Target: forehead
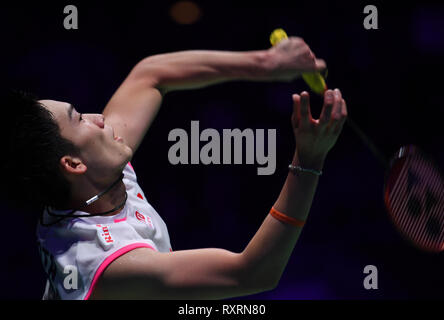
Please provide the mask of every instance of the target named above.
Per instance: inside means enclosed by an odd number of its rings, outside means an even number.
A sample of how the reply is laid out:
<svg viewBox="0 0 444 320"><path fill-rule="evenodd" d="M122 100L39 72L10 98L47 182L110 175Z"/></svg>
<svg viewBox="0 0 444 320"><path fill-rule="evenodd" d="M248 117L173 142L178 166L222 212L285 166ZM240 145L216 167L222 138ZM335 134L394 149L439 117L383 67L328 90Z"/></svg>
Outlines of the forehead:
<svg viewBox="0 0 444 320"><path fill-rule="evenodd" d="M73 107L70 103L53 100L39 100L40 103L53 114L57 122L61 122L62 123L66 121L69 121L72 115L73 109Z"/></svg>

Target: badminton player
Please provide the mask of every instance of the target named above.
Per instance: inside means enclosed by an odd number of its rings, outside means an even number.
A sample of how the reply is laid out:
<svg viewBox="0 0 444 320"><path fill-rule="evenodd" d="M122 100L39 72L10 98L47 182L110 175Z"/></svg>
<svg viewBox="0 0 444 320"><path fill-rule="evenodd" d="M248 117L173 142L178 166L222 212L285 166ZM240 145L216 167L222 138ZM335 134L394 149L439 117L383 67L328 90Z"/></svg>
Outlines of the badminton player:
<svg viewBox="0 0 444 320"><path fill-rule="evenodd" d="M306 221L326 156L337 140L347 115L346 104L338 89L325 91L323 108L319 119L313 119L310 112L309 93L292 95L294 108L291 120L296 144L288 175L278 198L269 212L256 212L265 220L242 252L232 252L218 248L172 251L167 227L158 213L148 202L137 181L136 172L131 164L131 160L160 108L163 96L171 91L202 88L209 85L234 80L261 81L290 81L297 78L303 73L323 70L326 66L324 61L316 58L306 43L300 38L290 38L267 50L243 52L211 51L185 51L150 56L140 61L132 70L105 107L102 114L80 114L70 102L47 99L38 100L31 95L17 92L8 96L7 121L10 125L5 136L9 156L2 164L8 185L2 189L14 203L42 209L37 231L40 255L48 278L43 299L218 299L242 296L270 290L276 287Z"/></svg>

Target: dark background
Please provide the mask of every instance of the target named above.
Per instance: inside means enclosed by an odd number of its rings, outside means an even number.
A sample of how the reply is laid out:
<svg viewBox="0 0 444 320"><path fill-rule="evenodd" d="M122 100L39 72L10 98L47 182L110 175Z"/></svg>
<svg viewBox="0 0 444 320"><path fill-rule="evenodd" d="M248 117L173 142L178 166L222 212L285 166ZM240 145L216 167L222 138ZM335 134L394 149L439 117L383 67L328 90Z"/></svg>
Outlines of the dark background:
<svg viewBox="0 0 444 320"><path fill-rule="evenodd" d="M159 53L191 49L208 49L242 51L269 48L268 36L274 28L283 27L289 35L302 36L317 56L327 61L329 72L327 81L330 88L339 87L347 101L349 114L389 157L403 144L416 144L433 157L442 168L444 161L442 123L444 118L441 81L432 81L440 78L444 48L444 5L429 3L337 2L302 1L257 3L253 2L197 1L202 16L193 24L185 25L174 22L169 13L175 1L103 2L29 3L16 1L0 5L1 61L2 85L33 91L39 97L71 102L81 112L100 112L133 66L144 57ZM308 89L300 79L291 83L261 83L231 82L193 91L172 92L166 95L162 108L132 162L148 200L168 224L173 250L216 247L237 251L243 250L276 200L285 179L294 148L290 119L292 109L291 95ZM383 205L384 169L347 125L326 161L308 221L278 287L272 291L248 297L258 299L444 299L442 270L444 266L443 255L422 252L405 241L392 225ZM168 132L177 127L190 132L190 120L200 120L200 131L206 128L277 129L277 167L274 175L257 176L257 165L171 165L168 160ZM2 279L1 299L40 299L44 289L45 277L37 253L35 230L38 213L21 212L2 205L1 240L4 246L0 268ZM379 30L365 30L363 8L368 4L376 4L379 14ZM76 4L79 14L79 30L65 30L63 8L69 4ZM365 265L378 266L379 290L366 290L363 286ZM312 97L312 114L319 117L321 99Z"/></svg>

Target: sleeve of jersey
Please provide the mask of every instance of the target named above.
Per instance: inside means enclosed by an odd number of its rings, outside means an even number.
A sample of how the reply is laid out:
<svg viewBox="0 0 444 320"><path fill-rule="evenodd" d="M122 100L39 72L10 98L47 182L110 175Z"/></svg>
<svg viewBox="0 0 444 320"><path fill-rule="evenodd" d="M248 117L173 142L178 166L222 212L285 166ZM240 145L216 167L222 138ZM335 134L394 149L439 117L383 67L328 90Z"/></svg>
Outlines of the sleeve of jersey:
<svg viewBox="0 0 444 320"><path fill-rule="evenodd" d="M109 265L118 258L128 252L135 249L140 248L146 248L158 251L155 245L151 240L147 239L140 239L140 241L137 241L137 235L131 236L130 233L134 231L132 227L126 230L121 231L125 233L125 238L132 238L133 240L126 239L126 241L130 240L127 245L121 246L116 250L109 250L110 252L103 258L101 263L95 271L85 296L84 297L85 301L89 299L100 277ZM123 171L124 175L124 182L126 186L128 192L132 192L132 188L134 188L137 184L137 177L134 169L130 162L125 167ZM118 223L111 226L118 229L121 225L123 227L127 224L123 223ZM114 236L121 234L121 232L115 232ZM101 238L101 240L105 239L106 242L106 236Z"/></svg>
<svg viewBox="0 0 444 320"><path fill-rule="evenodd" d="M132 243L117 250L110 255L105 258L96 271L94 275L89 289L86 293L84 300L88 300L93 292L98 280L108 266L115 260L126 253L132 250L139 248L148 248L153 250L157 250L154 247L146 243Z"/></svg>

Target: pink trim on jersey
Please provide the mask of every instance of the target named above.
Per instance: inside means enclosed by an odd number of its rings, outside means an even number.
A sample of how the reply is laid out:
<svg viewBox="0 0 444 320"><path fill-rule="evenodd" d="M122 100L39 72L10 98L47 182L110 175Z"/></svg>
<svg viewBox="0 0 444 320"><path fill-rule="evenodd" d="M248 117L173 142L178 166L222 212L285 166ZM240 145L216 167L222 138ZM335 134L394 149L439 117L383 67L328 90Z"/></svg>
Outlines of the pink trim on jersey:
<svg viewBox="0 0 444 320"><path fill-rule="evenodd" d="M131 163L129 161L128 164L133 170L134 171L135 171Z"/></svg>
<svg viewBox="0 0 444 320"><path fill-rule="evenodd" d="M84 299L84 300L88 300L93 291L98 280L101 275L107 267L109 264L122 255L134 249L143 247L151 249L156 251L153 247L148 244L144 243L135 243L126 246L118 250L106 258L99 267L96 272L94 276L90 287Z"/></svg>
<svg viewBox="0 0 444 320"><path fill-rule="evenodd" d="M120 219L116 219L115 218L114 223L117 223L122 222L127 220L126 216L125 218Z"/></svg>

